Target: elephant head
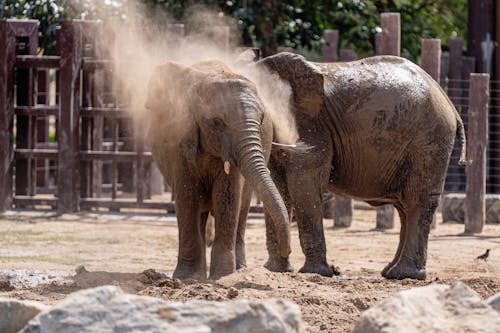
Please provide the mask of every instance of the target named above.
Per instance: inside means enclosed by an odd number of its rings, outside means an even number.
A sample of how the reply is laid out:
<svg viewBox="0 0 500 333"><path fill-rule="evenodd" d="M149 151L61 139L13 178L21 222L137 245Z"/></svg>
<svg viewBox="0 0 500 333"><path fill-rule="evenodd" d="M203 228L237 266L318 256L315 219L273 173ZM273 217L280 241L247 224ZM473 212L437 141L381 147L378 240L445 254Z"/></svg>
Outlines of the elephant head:
<svg viewBox="0 0 500 333"><path fill-rule="evenodd" d="M206 153L221 159L221 166L227 174L233 168L237 168L258 194L275 222L275 228L279 236L280 256L287 257L290 252L290 247L288 215L285 205L274 183L266 166L261 133L272 133L272 123L257 94L254 85L243 77L233 73L224 64L217 62L203 62L189 67L170 62L156 68L150 81L146 106L151 112L150 137L155 138L153 144L158 144L158 138L162 138L160 144L178 145L182 158L191 163L195 163L200 153Z"/></svg>
<svg viewBox="0 0 500 333"><path fill-rule="evenodd" d="M254 64L258 67L263 68L272 73L277 73L282 80L289 83L292 91L294 109L313 117L319 114L325 97L324 86L324 78L322 73L319 68L309 62L302 56L295 54L286 52L282 52L263 59Z"/></svg>

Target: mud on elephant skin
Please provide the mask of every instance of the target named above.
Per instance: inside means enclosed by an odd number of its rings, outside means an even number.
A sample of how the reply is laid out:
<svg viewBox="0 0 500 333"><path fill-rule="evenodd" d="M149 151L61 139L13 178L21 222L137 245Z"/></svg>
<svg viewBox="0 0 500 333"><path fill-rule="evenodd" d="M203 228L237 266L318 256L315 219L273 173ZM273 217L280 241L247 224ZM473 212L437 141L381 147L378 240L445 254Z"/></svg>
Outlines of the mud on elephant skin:
<svg viewBox="0 0 500 333"><path fill-rule="evenodd" d="M277 243L279 255L286 258L290 252L288 215L283 201L266 167L271 148L273 123L256 93L255 86L244 77L234 74L223 63L212 61L195 64L188 67L172 62L157 67L150 80L147 100L148 118L147 141L152 150L153 156L167 182L174 187L179 234L179 252L174 277L183 278L206 279L205 227L209 212L213 215L215 222L215 234L211 254L210 278L215 279L234 272L236 268L245 266L244 232L252 189L258 193L267 209L273 217L274 226L278 231Z"/></svg>
<svg viewBox="0 0 500 333"><path fill-rule="evenodd" d="M327 191L368 202L372 205L394 204L401 218L400 241L394 258L381 273L384 277L397 279L408 278L425 279L428 237L431 222L443 191L446 173L455 139L458 134L461 145L461 165L465 164L465 134L459 114L438 84L418 66L402 58L389 56L380 56L347 63L311 63L300 56L289 53L281 53L261 60L252 66L263 67L290 83L293 93L291 97L300 140L313 148L306 153L273 149L270 164L271 173L289 209L293 206L296 213L302 250L305 255L305 263L300 271L331 275L333 270L327 264L325 240L323 230L322 195ZM288 268L290 263L277 255L272 217L267 215L268 233L269 268L278 271Z"/></svg>

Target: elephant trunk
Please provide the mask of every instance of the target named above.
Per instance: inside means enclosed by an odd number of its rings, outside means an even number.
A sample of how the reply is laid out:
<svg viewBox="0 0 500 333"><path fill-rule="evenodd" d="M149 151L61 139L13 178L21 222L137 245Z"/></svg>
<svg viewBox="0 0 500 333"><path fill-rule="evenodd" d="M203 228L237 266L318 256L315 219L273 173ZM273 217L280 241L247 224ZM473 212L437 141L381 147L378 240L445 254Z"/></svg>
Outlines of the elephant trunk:
<svg viewBox="0 0 500 333"><path fill-rule="evenodd" d="M250 183L263 202L274 223L275 230L278 237L279 245L279 252L282 257L288 257L291 251L290 246L290 234L288 216L287 210L283 200L270 175L269 171L265 164L263 151L260 134L259 122L255 120L247 120L244 125L242 138L238 144L239 157L238 162L241 171L246 180Z"/></svg>

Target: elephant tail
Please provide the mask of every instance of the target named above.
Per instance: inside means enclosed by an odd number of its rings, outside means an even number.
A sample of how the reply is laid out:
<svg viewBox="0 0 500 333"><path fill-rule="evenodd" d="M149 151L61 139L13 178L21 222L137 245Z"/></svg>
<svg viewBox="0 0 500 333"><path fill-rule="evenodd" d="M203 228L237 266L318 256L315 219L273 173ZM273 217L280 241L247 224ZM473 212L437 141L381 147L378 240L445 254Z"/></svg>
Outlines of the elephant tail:
<svg viewBox="0 0 500 333"><path fill-rule="evenodd" d="M460 116L456 110L455 111L455 112L457 124L456 136L458 137L460 145L461 152L460 153L460 158L458 162L458 165L464 167L469 165L473 162L471 160L467 160L466 155L466 139L464 127L463 122Z"/></svg>

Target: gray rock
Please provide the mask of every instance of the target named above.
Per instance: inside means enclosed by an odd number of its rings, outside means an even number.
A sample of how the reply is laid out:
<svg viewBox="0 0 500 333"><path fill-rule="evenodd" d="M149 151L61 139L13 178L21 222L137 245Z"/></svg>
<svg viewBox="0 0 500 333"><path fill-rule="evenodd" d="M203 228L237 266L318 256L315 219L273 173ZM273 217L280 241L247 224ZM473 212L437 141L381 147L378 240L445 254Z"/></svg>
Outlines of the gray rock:
<svg viewBox="0 0 500 333"><path fill-rule="evenodd" d="M485 300L485 303L489 305L495 309L496 310L500 312L500 292L499 292Z"/></svg>
<svg viewBox="0 0 500 333"><path fill-rule="evenodd" d="M436 284L402 291L375 305L363 313L353 332L358 333L369 333L382 332L386 333L407 332L451 332L488 333L500 332L500 317L494 309L483 302L478 294L459 281L452 286Z"/></svg>
<svg viewBox="0 0 500 333"><path fill-rule="evenodd" d="M449 222L464 223L464 207L465 193L449 193L442 196L442 215L444 223ZM496 224L500 223L500 194L486 194L485 198L486 218L486 224Z"/></svg>
<svg viewBox="0 0 500 333"><path fill-rule="evenodd" d="M22 329L29 321L39 313L47 308L44 304L33 301L23 301L11 298L0 297L0 332L5 333L15 333Z"/></svg>
<svg viewBox="0 0 500 333"><path fill-rule="evenodd" d="M188 332L198 333L227 332L304 332L298 305L286 300L273 299L260 301L241 300L228 302L193 301L185 303L169 303L159 299L151 297L128 294L113 286L106 286L84 290L72 294L49 310L41 313L30 322L23 332L28 333L76 333L97 332L106 333L145 332L149 333Z"/></svg>

